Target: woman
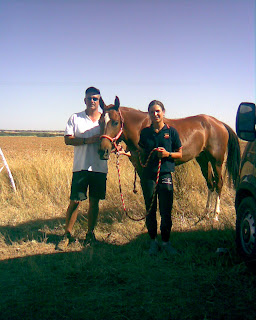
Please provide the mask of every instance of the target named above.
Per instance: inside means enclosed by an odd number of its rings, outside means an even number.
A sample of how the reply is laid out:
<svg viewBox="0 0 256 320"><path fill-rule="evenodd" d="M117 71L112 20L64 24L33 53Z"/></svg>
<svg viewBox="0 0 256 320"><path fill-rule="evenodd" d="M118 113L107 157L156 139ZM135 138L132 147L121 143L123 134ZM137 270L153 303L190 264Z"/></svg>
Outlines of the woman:
<svg viewBox="0 0 256 320"><path fill-rule="evenodd" d="M175 254L178 252L172 246L169 240L172 225L171 214L173 202L173 193L172 172L174 171L175 167L174 159L182 158L182 148L179 136L176 129L165 124L164 119L165 109L163 104L160 101L154 100L149 103L148 112L152 123L150 127L146 127L141 131L139 145L146 161L150 156L150 158L146 167L143 172L141 183L146 207L147 211L146 224L151 241L149 251L149 255L155 255L161 249L157 241L157 222L156 218L157 202L157 197L159 202L159 207L161 218L161 224L162 250L169 254ZM158 171L159 159L161 159L161 168L157 187L156 187L157 171ZM154 196L155 186L156 192Z"/></svg>

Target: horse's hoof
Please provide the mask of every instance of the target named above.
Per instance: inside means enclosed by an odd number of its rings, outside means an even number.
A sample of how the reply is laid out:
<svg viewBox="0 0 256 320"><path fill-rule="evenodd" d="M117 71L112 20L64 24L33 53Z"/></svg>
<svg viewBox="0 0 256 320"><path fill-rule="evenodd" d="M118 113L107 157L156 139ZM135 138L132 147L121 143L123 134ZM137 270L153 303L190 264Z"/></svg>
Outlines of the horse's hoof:
<svg viewBox="0 0 256 320"><path fill-rule="evenodd" d="M216 222L220 221L219 220L218 215L215 215L214 219L212 219Z"/></svg>

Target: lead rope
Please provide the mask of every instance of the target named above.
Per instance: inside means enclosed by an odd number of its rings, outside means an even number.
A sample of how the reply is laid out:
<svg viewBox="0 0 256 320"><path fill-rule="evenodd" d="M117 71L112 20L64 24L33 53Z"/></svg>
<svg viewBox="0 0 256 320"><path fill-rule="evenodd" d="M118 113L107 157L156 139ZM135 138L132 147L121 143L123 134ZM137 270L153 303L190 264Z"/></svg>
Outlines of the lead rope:
<svg viewBox="0 0 256 320"><path fill-rule="evenodd" d="M157 187L159 180L160 173L161 167L161 159L159 159L157 173L156 182L154 190L152 197L152 200L149 208L145 216L137 219L130 216L127 211L126 208L122 191L121 182L120 170L119 165L119 152L116 153L117 157L116 166L117 167L119 183L119 188L124 211L127 217L134 221L140 221L146 218L146 217L150 212L152 208L153 204L155 200L156 193ZM157 148L154 148L149 155L145 164L142 163L140 156L140 153L139 156L140 164L145 168L148 164L150 158L153 153L153 152L157 150Z"/></svg>

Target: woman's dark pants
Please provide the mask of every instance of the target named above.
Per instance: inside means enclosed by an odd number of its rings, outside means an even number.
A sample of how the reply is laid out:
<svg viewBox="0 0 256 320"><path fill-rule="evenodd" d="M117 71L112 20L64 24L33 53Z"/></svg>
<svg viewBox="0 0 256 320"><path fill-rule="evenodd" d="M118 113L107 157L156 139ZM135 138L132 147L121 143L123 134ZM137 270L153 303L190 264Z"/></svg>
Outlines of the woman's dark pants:
<svg viewBox="0 0 256 320"><path fill-rule="evenodd" d="M150 212L148 212L152 201L152 199L156 184L156 174L152 177L146 178L142 178L141 183L147 212L146 223L149 235L151 239L155 239L157 235L157 221L156 217L157 205L157 199L158 197L160 215L161 217L161 223L160 227L162 240L166 242L169 241L172 224L171 215L172 208L173 202L173 188L171 172L166 174L160 175L153 204L151 208Z"/></svg>

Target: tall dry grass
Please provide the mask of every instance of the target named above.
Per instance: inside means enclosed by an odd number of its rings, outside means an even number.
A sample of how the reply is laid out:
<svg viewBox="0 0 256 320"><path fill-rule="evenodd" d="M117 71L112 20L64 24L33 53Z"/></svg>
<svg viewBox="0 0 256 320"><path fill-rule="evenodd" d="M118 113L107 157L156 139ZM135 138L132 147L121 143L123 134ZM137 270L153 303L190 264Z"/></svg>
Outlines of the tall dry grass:
<svg viewBox="0 0 256 320"><path fill-rule="evenodd" d="M27 221L54 219L64 217L69 200L69 196L72 174L73 148L65 146L62 138L12 137L0 137L0 144L7 160L16 184L17 192L13 192L6 171L2 170L0 182L1 220L2 225L14 225L23 223ZM176 167L174 179L175 194L173 212L173 229L181 231L202 228L212 228L212 217L206 216L204 211L207 198L207 190L206 183L201 173L199 166L194 160L184 165ZM125 220L125 227L139 225L141 229L145 222L134 223L125 216L120 196L115 155L112 155L109 164L109 171L107 183L107 193L106 200L101 202L98 230L109 232L118 225L121 229ZM121 183L126 207L130 216L141 216L145 214L144 202L138 176L136 187L139 193L133 194L134 168L126 157L122 156L118 159L120 163ZM235 221L234 198L234 190L229 188L225 182L222 194L220 221L215 227L219 228L234 227ZM84 215L84 221L86 221L87 201L82 204L79 212Z"/></svg>
<svg viewBox="0 0 256 320"><path fill-rule="evenodd" d="M23 223L26 221L40 219L50 219L61 214L67 202L67 194L70 183L70 173L72 161L72 153L67 153L63 154L59 148L62 146L62 139L54 138L54 144L51 143L51 138L43 138L19 137L16 138L8 137L1 138L4 142L2 149L9 165L18 191L14 194L6 171L2 171L0 182L1 193L0 195L2 211L2 223L11 224ZM50 144L47 146L47 139Z"/></svg>

